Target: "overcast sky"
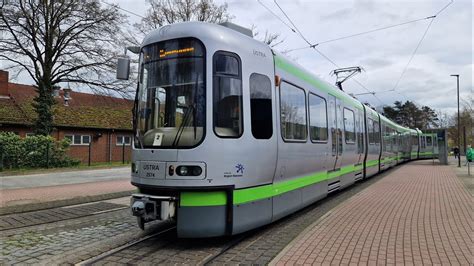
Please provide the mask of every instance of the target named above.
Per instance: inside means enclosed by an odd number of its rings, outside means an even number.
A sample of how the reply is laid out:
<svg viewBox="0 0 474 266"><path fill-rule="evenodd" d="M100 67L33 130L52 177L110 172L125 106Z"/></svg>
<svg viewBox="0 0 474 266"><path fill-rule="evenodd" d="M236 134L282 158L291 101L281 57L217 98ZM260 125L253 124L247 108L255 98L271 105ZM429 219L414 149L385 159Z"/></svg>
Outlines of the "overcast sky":
<svg viewBox="0 0 474 266"><path fill-rule="evenodd" d="M394 87L428 25L431 20L424 20L402 26L357 37L319 45L317 48L341 67L360 66L366 70L355 78L370 90L375 92L380 101L371 95L357 96L360 100L376 106L393 104L396 100L404 101L408 99L444 112L453 113L456 109L456 79L449 74L460 74L461 99L473 93L472 77L473 63L473 6L471 0L456 0L435 18L425 38L395 91L391 91ZM451 1L447 0L352 0L328 0L324 1L296 0L279 0L278 2L311 44L356 33L426 17L433 15ZM255 0L232 0L226 1L214 0L218 3L228 2L228 12L234 16L233 22L246 27L256 25L263 35L266 29L274 33L279 33L285 41L275 48L280 51L301 47L307 44ZM287 54L304 67L330 83L334 83L335 77L329 74L335 67L311 48L292 52ZM106 0L118 4L124 9L140 14L145 14L147 7L145 0ZM346 92L357 94L367 92L352 80L343 85ZM282 14L272 0L260 0L267 6L284 19ZM132 22L141 19L127 13Z"/></svg>

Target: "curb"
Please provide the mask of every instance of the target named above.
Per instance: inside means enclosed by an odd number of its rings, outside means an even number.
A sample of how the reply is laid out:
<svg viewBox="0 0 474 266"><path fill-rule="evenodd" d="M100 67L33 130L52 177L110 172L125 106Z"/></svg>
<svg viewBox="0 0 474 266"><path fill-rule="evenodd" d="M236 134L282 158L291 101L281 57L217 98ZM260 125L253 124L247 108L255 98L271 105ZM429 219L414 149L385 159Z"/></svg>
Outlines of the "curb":
<svg viewBox="0 0 474 266"><path fill-rule="evenodd" d="M68 199L58 200L45 202L26 204L17 205L2 207L0 207L0 215L4 215L11 214L34 211L66 206L86 203L111 199L129 196L134 192L137 192L134 190L127 191L115 192L111 193L89 196L76 197Z"/></svg>

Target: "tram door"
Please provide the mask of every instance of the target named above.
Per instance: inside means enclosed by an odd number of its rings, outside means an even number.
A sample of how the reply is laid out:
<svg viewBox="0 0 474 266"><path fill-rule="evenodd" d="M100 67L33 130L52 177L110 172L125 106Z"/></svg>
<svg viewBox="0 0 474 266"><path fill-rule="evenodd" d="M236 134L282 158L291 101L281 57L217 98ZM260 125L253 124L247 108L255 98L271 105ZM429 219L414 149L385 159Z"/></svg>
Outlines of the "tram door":
<svg viewBox="0 0 474 266"><path fill-rule="evenodd" d="M342 126L343 120L342 111L342 107L340 102L334 95L329 95L329 116L331 132L331 149L332 161L329 171L339 170L341 165L343 148Z"/></svg>

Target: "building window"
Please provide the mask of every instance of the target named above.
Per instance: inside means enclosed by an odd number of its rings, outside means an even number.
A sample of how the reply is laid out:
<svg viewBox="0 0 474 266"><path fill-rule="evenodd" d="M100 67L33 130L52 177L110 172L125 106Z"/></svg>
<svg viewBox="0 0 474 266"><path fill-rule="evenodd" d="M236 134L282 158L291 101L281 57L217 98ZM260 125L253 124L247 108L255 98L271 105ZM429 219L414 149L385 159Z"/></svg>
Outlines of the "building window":
<svg viewBox="0 0 474 266"><path fill-rule="evenodd" d="M271 138L273 133L272 116L272 108L271 81L267 76L255 73L250 75L250 83L249 81L250 90L251 122L252 132L253 136L257 139L267 139Z"/></svg>
<svg viewBox="0 0 474 266"><path fill-rule="evenodd" d="M71 143L71 145L89 145L91 141L91 136L89 135L83 135L75 134L73 135L65 135L65 139L68 139Z"/></svg>
<svg viewBox="0 0 474 266"><path fill-rule="evenodd" d="M326 142L328 138L327 117L327 107L326 100L323 98L314 94L310 93L308 97L309 110L310 128L310 139L313 141Z"/></svg>
<svg viewBox="0 0 474 266"><path fill-rule="evenodd" d="M213 82L214 86L213 93L213 101L214 105L213 110L214 130L216 135L220 137L237 138L241 136L243 132L242 87L240 60L236 54L225 52L217 52L214 56L214 73Z"/></svg>
<svg viewBox="0 0 474 266"><path fill-rule="evenodd" d="M355 120L354 113L353 111L346 108L344 108L344 113L343 111L344 119L345 142L350 144L354 144L355 142Z"/></svg>
<svg viewBox="0 0 474 266"><path fill-rule="evenodd" d="M281 125L281 129L282 135L284 140L293 141L302 141L306 140L307 136L306 117L306 105L305 92L304 90L283 81L280 86L280 105Z"/></svg>
<svg viewBox="0 0 474 266"><path fill-rule="evenodd" d="M131 137L129 136L117 136L116 139L116 145L120 146L125 145L127 146L131 144Z"/></svg>

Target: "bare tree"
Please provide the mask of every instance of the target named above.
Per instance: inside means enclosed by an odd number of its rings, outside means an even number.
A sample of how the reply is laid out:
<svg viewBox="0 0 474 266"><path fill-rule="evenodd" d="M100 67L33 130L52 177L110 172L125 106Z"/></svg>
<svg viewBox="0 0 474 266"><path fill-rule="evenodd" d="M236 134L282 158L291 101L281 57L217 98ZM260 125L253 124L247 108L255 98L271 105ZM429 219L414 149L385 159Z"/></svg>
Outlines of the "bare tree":
<svg viewBox="0 0 474 266"><path fill-rule="evenodd" d="M200 21L214 23L220 23L228 21L232 19L232 17L227 11L228 7L226 3L221 5L217 4L212 0L146 0L150 6L147 12L146 16L142 19L140 23L135 24L134 26L140 33L145 34L164 25L188 21Z"/></svg>
<svg viewBox="0 0 474 266"><path fill-rule="evenodd" d="M441 128L448 128L450 125L450 115L449 117L448 113L444 112L441 110L437 110L436 113L437 116L439 121L438 122L438 127Z"/></svg>
<svg viewBox="0 0 474 266"><path fill-rule="evenodd" d="M252 25L251 28L253 33L253 37L263 42L273 48L284 42L284 39L282 39L280 34L278 33L272 33L267 30L265 30L265 33L262 39L260 36L260 32L257 30L257 26L256 25Z"/></svg>
<svg viewBox="0 0 474 266"><path fill-rule="evenodd" d="M128 84L116 81L112 74L115 66L115 58L118 53L116 44L120 33L120 26L124 19L115 6L101 6L100 1L90 0L13 0L15 1L1 1L0 9L0 60L9 62L9 68L19 71L26 71L36 84L38 95L35 99L35 106L38 116L36 123L36 133L41 134L49 134L52 129L52 115L51 108L55 101L51 96L53 86L66 82L86 84L94 89L112 90L121 93L127 93Z"/></svg>

